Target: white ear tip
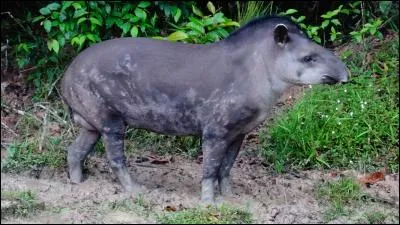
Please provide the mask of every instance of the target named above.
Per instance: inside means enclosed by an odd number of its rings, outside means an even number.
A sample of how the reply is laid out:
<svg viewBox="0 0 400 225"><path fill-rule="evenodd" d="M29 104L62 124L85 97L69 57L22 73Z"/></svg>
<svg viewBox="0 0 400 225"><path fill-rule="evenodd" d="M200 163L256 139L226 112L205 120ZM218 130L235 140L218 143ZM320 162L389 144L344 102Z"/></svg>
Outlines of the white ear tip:
<svg viewBox="0 0 400 225"><path fill-rule="evenodd" d="M276 29L278 27L282 26L287 29L287 26L285 24L279 23L281 24L277 24L274 29Z"/></svg>

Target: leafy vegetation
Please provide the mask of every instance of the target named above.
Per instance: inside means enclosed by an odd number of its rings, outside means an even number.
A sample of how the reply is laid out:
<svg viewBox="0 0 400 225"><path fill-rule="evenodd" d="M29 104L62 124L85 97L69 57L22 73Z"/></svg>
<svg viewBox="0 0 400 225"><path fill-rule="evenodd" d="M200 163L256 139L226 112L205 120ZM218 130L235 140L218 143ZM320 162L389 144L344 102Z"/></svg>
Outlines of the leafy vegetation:
<svg viewBox="0 0 400 225"><path fill-rule="evenodd" d="M343 178L338 181L334 182L323 183L317 187L317 197L321 202L323 204L328 204L328 209L325 213L326 219L328 221L332 219L341 215L346 215L351 211L347 207L355 204L360 203L362 199L366 197L366 195L362 193L360 186L353 179L347 178Z"/></svg>
<svg viewBox="0 0 400 225"><path fill-rule="evenodd" d="M398 72L398 51L393 50L398 48L398 37L386 43L375 55L373 61L363 67L363 54L348 55L349 67L354 83L343 85L327 86L323 85L315 86L310 90L286 113L279 116L270 127L262 132L262 154L269 161L273 162L278 172L290 168L313 168L317 167L330 168L338 167L342 168L346 167L371 170L387 166L393 171L397 171L399 158L398 145L399 112L398 107L398 87L399 83ZM268 133L271 138L266 138Z"/></svg>
<svg viewBox="0 0 400 225"><path fill-rule="evenodd" d="M158 221L163 224L248 224L252 222L250 214L246 211L245 211L223 205L219 207L202 208L201 207L169 213L159 216Z"/></svg>
<svg viewBox="0 0 400 225"><path fill-rule="evenodd" d="M10 201L9 206L2 208L2 219L6 215L28 216L29 215L38 211L44 209L44 204L38 203L37 204L36 198L34 193L30 191L3 191L2 189L1 193L2 205L4 200Z"/></svg>
<svg viewBox="0 0 400 225"><path fill-rule="evenodd" d="M189 17L189 22L184 23L180 26L170 24L178 30L171 34L166 38L159 37L159 36L154 38L161 39L165 39L171 41L181 41L189 43L203 44L212 43L220 40L228 36L233 27L240 27L239 23L225 17L223 13L217 11L214 6L210 1L207 5L208 9L213 15L204 16L202 12L194 6L192 6L193 12L199 18L193 17Z"/></svg>

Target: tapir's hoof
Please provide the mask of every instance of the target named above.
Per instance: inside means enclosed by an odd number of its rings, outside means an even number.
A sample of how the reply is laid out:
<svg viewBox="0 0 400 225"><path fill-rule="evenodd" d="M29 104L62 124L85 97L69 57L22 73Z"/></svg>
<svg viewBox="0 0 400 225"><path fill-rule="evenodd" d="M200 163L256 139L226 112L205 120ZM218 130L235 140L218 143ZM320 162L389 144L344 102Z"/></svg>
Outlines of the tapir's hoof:
<svg viewBox="0 0 400 225"><path fill-rule="evenodd" d="M83 182L84 179L83 178L82 172L78 170L71 170L69 173L70 179L70 183L74 184L78 184Z"/></svg>
<svg viewBox="0 0 400 225"><path fill-rule="evenodd" d="M215 206L215 202L213 198L207 197L202 197L200 203L200 205L204 207Z"/></svg>
<svg viewBox="0 0 400 225"><path fill-rule="evenodd" d="M129 193L140 194L144 193L145 192L145 188L142 186L136 183L131 183L133 184L125 185L123 186L125 191Z"/></svg>
<svg viewBox="0 0 400 225"><path fill-rule="evenodd" d="M225 197L233 197L234 195L232 191L231 185L229 179L225 178L226 179L223 179L219 181L220 191L221 195Z"/></svg>

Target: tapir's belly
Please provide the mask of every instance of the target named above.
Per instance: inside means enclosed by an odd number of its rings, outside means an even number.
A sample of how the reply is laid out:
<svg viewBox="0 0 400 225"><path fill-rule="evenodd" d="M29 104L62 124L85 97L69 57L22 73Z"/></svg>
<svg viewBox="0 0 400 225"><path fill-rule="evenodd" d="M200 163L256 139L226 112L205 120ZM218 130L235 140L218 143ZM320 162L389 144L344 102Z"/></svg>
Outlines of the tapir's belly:
<svg viewBox="0 0 400 225"><path fill-rule="evenodd" d="M167 103L160 103L136 104L132 105L128 103L123 102L124 107L120 107L120 115L122 115L125 122L131 127L142 128L163 134L178 135L201 135L201 117L200 115L202 110L200 106L190 106L180 103L180 104L171 102Z"/></svg>

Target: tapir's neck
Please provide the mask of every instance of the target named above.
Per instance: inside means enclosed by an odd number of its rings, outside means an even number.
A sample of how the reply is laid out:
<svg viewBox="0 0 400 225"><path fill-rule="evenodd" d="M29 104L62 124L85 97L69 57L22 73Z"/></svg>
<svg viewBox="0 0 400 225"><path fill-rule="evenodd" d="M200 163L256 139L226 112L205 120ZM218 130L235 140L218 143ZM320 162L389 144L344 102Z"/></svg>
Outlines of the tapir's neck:
<svg viewBox="0 0 400 225"><path fill-rule="evenodd" d="M268 50L268 44L264 43L259 43L255 40L247 43L242 43L239 45L227 42L221 42L220 45L224 45L225 53L226 57L228 57L232 68L238 68L239 71L233 71L233 76L246 76L249 82L250 86L248 90L250 95L252 95L261 100L268 105L274 104L275 101L292 85L281 79L282 76L279 76L279 71L274 62L276 57L272 48ZM270 54L270 59L265 57L267 52Z"/></svg>

